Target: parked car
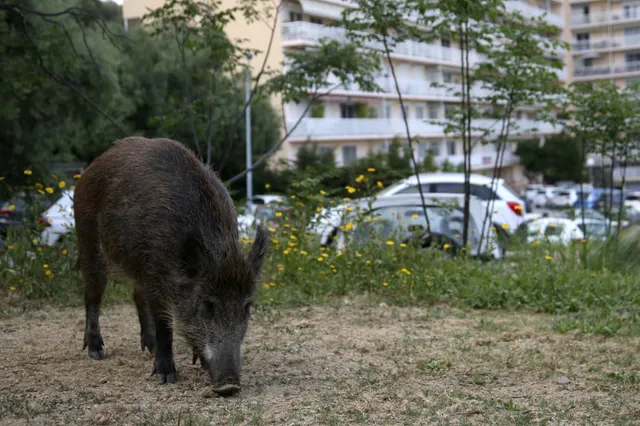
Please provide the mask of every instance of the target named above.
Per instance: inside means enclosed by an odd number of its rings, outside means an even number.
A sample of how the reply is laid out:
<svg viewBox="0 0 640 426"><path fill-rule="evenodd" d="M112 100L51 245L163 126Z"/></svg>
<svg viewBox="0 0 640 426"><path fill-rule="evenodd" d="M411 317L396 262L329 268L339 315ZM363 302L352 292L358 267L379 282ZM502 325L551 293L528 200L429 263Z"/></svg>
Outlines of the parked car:
<svg viewBox="0 0 640 426"><path fill-rule="evenodd" d="M607 235L607 225L605 221L594 219L585 219L583 224L582 219L573 219L558 217L547 217L539 219L535 219L523 225L526 229L527 240L530 244L535 241L548 241L552 243L568 244L581 242L586 239L604 239Z"/></svg>
<svg viewBox="0 0 640 426"><path fill-rule="evenodd" d="M532 201L535 196L538 192L538 190L544 189L544 185L542 184L530 184L525 187L525 189L522 194L525 201Z"/></svg>
<svg viewBox="0 0 640 426"><path fill-rule="evenodd" d="M607 204L608 203L610 191L613 191L613 205L619 207L622 203L625 196L624 192L617 188L612 189L608 188L594 188L590 189L586 189L582 192L578 191L578 198L574 204L574 208L578 209L582 208L589 209L594 209L603 211Z"/></svg>
<svg viewBox="0 0 640 426"><path fill-rule="evenodd" d="M45 227L40 236L40 243L49 246L54 246L63 238L71 234L75 225L73 205L73 200L74 190L69 189L62 192L60 198L54 203L43 213L41 222Z"/></svg>
<svg viewBox="0 0 640 426"><path fill-rule="evenodd" d="M492 181L491 177L475 174L470 175L471 194L481 200L486 206L489 201L493 200L490 221L499 231L500 235L504 237L510 235L523 220L524 210L524 202L516 195L516 191L510 188L503 179L497 179L494 183L493 190L490 186ZM419 178L423 194L464 194L464 173L421 173ZM324 245L330 241L346 208L346 204L341 204L318 215L313 220L315 232L321 235L321 241ZM375 194L374 198L378 199L396 195L419 195L418 180L414 174L404 179Z"/></svg>
<svg viewBox="0 0 640 426"><path fill-rule="evenodd" d="M553 208L573 207L578 198L578 193L576 189L566 188L560 188L554 192L552 197L547 201L547 206Z"/></svg>
<svg viewBox="0 0 640 426"><path fill-rule="evenodd" d="M284 203L285 197L281 195L271 194L260 194L258 195L254 195L251 200L249 204L249 209L248 213L255 215L256 210L258 206L265 205L273 204Z"/></svg>
<svg viewBox="0 0 640 426"><path fill-rule="evenodd" d="M0 203L0 237L4 239L7 235L9 228L18 228L23 226L25 222L36 224L40 217L40 213L52 205L52 201L48 197L37 194L33 194L17 193L9 200Z"/></svg>
<svg viewBox="0 0 640 426"><path fill-rule="evenodd" d="M552 186L546 186L538 190L532 201L534 207L538 208L542 208L546 207L549 200L555 196L557 191L560 191L560 189L556 187Z"/></svg>
<svg viewBox="0 0 640 426"><path fill-rule="evenodd" d="M352 209L344 217L345 223L357 223L352 231L351 238L346 238L344 231L338 228L335 243L340 250L349 244L366 244L374 241L383 246L388 239L394 240L398 243L407 243L417 238L422 249L437 248L448 250L454 255L463 248L464 194L430 194L425 197L426 208L429 221L430 232L427 232L427 223L422 205L422 200L419 194L400 194L379 198L372 202L363 199L352 202ZM503 254L498 243L496 230L487 224L484 238L480 247L480 233L486 214L486 209L483 201L473 195L470 202L469 231L470 255L500 259ZM362 213L363 220L357 221Z"/></svg>

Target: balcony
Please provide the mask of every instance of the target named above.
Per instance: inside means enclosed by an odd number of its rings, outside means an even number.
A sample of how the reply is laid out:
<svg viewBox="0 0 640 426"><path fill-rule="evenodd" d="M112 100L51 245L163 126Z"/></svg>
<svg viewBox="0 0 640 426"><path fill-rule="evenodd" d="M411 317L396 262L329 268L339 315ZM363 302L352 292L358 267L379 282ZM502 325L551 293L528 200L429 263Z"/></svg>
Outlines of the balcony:
<svg viewBox="0 0 640 426"><path fill-rule="evenodd" d="M613 177L614 181L619 182L622 180L623 170L624 172L625 180L631 180L635 181L640 180L640 166L629 166L625 169L621 167L615 167L613 171Z"/></svg>
<svg viewBox="0 0 640 426"><path fill-rule="evenodd" d="M524 17L531 18L539 18L544 17L544 18L548 24L556 26L560 28L564 28L564 20L562 16L553 13L517 0L508 0L504 3L508 12L512 13L516 11L520 12Z"/></svg>
<svg viewBox="0 0 640 426"><path fill-rule="evenodd" d="M361 119L321 118L304 118L290 136L289 140L293 142L302 142L310 139L315 141L389 139L397 136L402 137L406 135L405 122L401 119L387 119L383 118ZM514 124L519 128L512 131L513 137L529 137L559 133L560 128L555 128L549 123L531 120L519 120L513 119ZM438 139L454 136L445 134L442 125L430 123L428 120L408 119L410 132L412 137ZM500 132L501 122L491 119L479 119L473 121L472 126L476 128L482 128L489 129L494 136ZM290 129L296 122L290 123L286 126ZM475 136L480 136L480 132L476 131ZM538 129L534 133L533 129Z"/></svg>
<svg viewBox="0 0 640 426"><path fill-rule="evenodd" d="M471 157L471 166L474 170L492 168L495 166L496 158L496 152L476 152L476 150L472 150ZM445 160L454 165L463 164L464 162L464 155L442 155L434 158L440 167ZM502 164L503 167L519 163L520 159L507 148L504 153Z"/></svg>
<svg viewBox="0 0 640 426"><path fill-rule="evenodd" d="M628 74L640 72L640 62L627 62L629 63L616 64L612 67L608 66L596 67L576 67L574 70L574 77L580 79L589 79L586 77L602 77L614 75L621 76Z"/></svg>
<svg viewBox="0 0 640 426"><path fill-rule="evenodd" d="M325 26L304 21L296 21L282 24L282 35L283 45L287 46L291 46L299 44L316 44L320 39L325 38L347 43L346 31L342 28ZM459 66L460 62L461 52L459 49L446 47L440 45L424 43L412 41L406 41L396 45L391 57L402 57L420 61L438 63L445 65ZM486 58L474 52L470 52L470 62L472 66L476 65ZM367 42L367 47L382 51L384 48L382 43L372 42Z"/></svg>
<svg viewBox="0 0 640 426"><path fill-rule="evenodd" d="M596 26L606 24L611 25L622 24L640 20L640 13L632 11L625 12L624 9L615 9L617 10L612 10L597 12L593 12L588 15L578 14L571 16L570 22L573 27Z"/></svg>
<svg viewBox="0 0 640 426"><path fill-rule="evenodd" d="M414 98L427 100L456 101L460 101L462 90L462 84L446 83L440 83L441 86L433 87L431 81L399 78L398 83L399 88L402 95L407 98ZM355 96L387 97L397 98L397 93L394 81L392 77L379 77L375 79L376 84L382 89L382 92L365 92L356 84L340 87L332 91L331 94L345 94ZM490 96L492 91L478 87L472 87L471 94L472 99L480 99ZM332 86L340 82L336 79L330 77L329 81Z"/></svg>
<svg viewBox="0 0 640 426"><path fill-rule="evenodd" d="M572 50L574 54L579 52L581 53L586 51L599 50L605 50L614 49L619 50L627 48L636 48L640 47L640 37L635 36L631 37L601 38L585 41L575 41L572 45Z"/></svg>

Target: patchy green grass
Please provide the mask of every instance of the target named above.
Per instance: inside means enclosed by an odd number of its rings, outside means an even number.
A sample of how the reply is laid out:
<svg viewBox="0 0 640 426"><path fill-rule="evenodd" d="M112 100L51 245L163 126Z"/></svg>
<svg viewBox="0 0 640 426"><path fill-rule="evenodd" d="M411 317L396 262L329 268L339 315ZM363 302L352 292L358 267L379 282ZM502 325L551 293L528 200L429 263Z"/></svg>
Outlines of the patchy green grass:
<svg viewBox="0 0 640 426"><path fill-rule="evenodd" d="M99 362L90 359L82 348L83 308L47 308L0 320L0 355L3 360L3 379L0 383L0 415L3 424L205 425L214 424L247 425L288 424L467 424L471 425L596 424L634 424L640 416L639 338L626 336L607 337L577 333L558 334L553 331L553 317L545 314L458 309L440 305L427 308L382 306L371 298L345 298L330 306L256 311L244 348L242 390L238 397L226 399L213 396L208 379L198 365L191 366L191 352L181 339L176 340L175 356L178 379L174 385L159 386L150 375L153 359L139 350L139 328L133 304L120 304L103 310L102 330L106 347L106 360Z"/></svg>

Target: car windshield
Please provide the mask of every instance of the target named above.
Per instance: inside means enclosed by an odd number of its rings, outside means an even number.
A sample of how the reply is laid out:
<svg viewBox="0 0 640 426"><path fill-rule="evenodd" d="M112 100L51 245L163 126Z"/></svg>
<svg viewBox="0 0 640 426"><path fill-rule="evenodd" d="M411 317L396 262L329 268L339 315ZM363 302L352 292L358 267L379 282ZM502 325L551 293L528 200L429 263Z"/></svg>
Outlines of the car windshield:
<svg viewBox="0 0 640 426"><path fill-rule="evenodd" d="M557 194L557 195L562 196L567 196L567 197L571 195L572 194L568 191L559 191Z"/></svg>
<svg viewBox="0 0 640 426"><path fill-rule="evenodd" d="M403 240L409 237L415 232L426 232L426 222L422 206L393 206L377 208L367 214L363 225L357 227L354 238L361 243L373 239L378 241L391 240ZM444 235L452 239L459 240L463 231L463 209L458 207L436 206L428 206L427 211L431 232ZM471 217L468 229L477 230L478 226ZM476 240L479 232L473 232L469 235L472 245Z"/></svg>

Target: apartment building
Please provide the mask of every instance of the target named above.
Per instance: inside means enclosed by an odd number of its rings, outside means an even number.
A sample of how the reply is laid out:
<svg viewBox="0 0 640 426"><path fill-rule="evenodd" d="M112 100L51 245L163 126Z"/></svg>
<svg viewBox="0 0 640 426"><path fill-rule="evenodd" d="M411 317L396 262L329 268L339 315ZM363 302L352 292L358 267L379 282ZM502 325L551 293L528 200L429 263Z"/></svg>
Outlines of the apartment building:
<svg viewBox="0 0 640 426"><path fill-rule="evenodd" d="M383 63L383 69L376 77L382 92L365 92L356 87L339 87L320 99L306 114L281 149L280 156L293 161L303 144L316 143L320 149L333 150L338 165L346 165L366 155L370 151L386 150L395 137L406 142L405 126L389 63ZM438 163L448 162L455 165L463 162L461 141L446 135L442 125L434 124L428 120L444 119L446 110L461 102L447 88L455 90L459 88L461 80L459 67L460 51L451 40L444 40L431 44L409 41L399 44L394 51L391 58L403 98L411 135L419 140L414 150L418 160L422 161L430 151ZM341 0L287 0L281 3L274 44L267 65L276 70L284 57L284 52L315 45L320 38L344 39L344 30L326 25L340 19L342 10L351 4ZM567 39L566 5L562 0L522 1L510 0L505 2L510 10L517 10L526 16L545 16L546 21L562 29L552 37ZM515 114L522 138L543 137L559 132L550 125L536 120L537 112L532 109L521 109ZM231 37L239 34L250 39L250 46L265 51L271 29L261 21L249 26L239 20L228 27ZM503 175L513 185L519 187L527 183L512 142L505 153ZM126 25L130 27L137 24L146 8L158 7L164 0L124 0L123 11ZM492 169L496 156L495 146L477 144L472 153L472 168L478 172L488 172ZM306 103L284 105L283 111L286 125L291 128L307 107ZM497 129L495 120L478 120L474 125ZM557 73L560 81L567 81L569 77L565 68ZM254 69L261 67L263 58L256 58L251 62ZM484 59L472 51L471 62L476 63ZM431 87L432 82L439 82L448 88ZM474 93L482 96L482 88L474 87Z"/></svg>
<svg viewBox="0 0 640 426"><path fill-rule="evenodd" d="M572 50L573 74L574 81L611 80L621 88L632 82L640 82L640 0L580 0L570 0L570 21ZM626 187L630 189L640 189L640 164L633 164L625 169ZM621 185L623 170L617 166L614 170L614 182Z"/></svg>

